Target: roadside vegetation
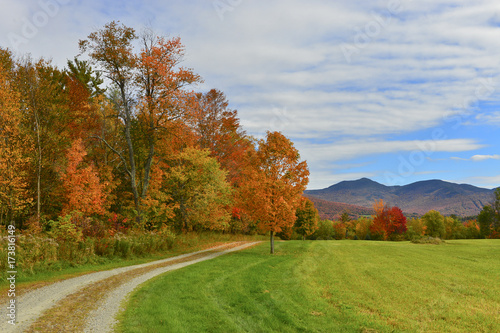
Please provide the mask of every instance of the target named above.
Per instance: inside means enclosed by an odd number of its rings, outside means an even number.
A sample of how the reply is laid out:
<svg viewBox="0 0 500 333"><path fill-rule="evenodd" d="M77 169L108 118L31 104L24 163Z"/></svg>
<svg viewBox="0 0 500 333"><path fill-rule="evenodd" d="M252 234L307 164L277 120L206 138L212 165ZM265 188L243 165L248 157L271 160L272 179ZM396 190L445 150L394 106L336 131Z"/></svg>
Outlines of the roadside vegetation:
<svg viewBox="0 0 500 333"><path fill-rule="evenodd" d="M496 240L449 240L442 246L423 246L405 242L347 241L338 242L308 241L277 242L277 255L269 256L263 245L163 275L147 283L133 295L121 316L120 332L212 332L389 332L399 331L412 332L495 332L500 330L500 260L500 243Z"/></svg>
<svg viewBox="0 0 500 333"><path fill-rule="evenodd" d="M20 269L17 275L18 289L22 291L60 280L92 272L143 263L196 251L224 243L236 241L245 241L264 240L263 236L256 235L224 234L217 232L207 232L195 233L191 232L175 236L171 235L169 239L165 240L165 235L150 233L136 233L125 236L121 235L103 240L88 238L81 243L59 242L44 235L21 234L17 239L18 245L16 255ZM100 242L107 242L109 250L105 253L97 254L93 246ZM0 282L0 291L8 288L8 282L5 277ZM2 259L1 264L3 274L8 271L6 261ZM6 250L0 248L0 253L4 258L7 254ZM8 294L1 295L0 299Z"/></svg>

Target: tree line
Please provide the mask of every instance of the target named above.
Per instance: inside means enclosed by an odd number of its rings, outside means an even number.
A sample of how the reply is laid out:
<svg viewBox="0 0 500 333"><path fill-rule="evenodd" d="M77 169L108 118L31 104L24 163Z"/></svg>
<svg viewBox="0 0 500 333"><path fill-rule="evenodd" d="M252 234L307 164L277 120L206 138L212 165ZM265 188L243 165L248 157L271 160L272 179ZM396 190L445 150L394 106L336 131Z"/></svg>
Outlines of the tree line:
<svg viewBox="0 0 500 333"><path fill-rule="evenodd" d="M97 229L138 228L144 230L159 230L167 228L177 231L223 230L236 233L269 232L273 241L275 234L293 225L309 175L308 167L291 141L279 132L268 132L265 139L257 140L246 133L242 127L236 110L231 109L224 93L216 89L198 93L195 88L203 79L191 69L182 66L185 48L178 37L168 39L148 31L137 33L135 29L113 21L78 42L80 53L61 70L45 59L34 60L28 55L15 58L10 50L0 48L0 222L4 225L14 223L22 229L50 230L51 222L69 216L79 216L78 221L92 221L76 226L86 235L96 234Z"/></svg>
<svg viewBox="0 0 500 333"><path fill-rule="evenodd" d="M418 242L426 238L449 239L463 239L500 238L500 188L495 190L495 196L492 203L484 206L477 218L469 218L463 221L456 216L444 216L438 211L432 210L419 217L408 218L399 207L392 207L381 200L375 202L373 206L374 216L362 216L352 220L347 210L337 220L320 220L318 212L312 203L299 209L297 213L297 219L294 229L289 229L287 233L282 233L282 237L289 239L320 239L324 240L335 239L383 240L397 241L406 240ZM304 223L310 227L305 231L300 228ZM304 222L304 216L309 217L305 220L317 221L313 223Z"/></svg>

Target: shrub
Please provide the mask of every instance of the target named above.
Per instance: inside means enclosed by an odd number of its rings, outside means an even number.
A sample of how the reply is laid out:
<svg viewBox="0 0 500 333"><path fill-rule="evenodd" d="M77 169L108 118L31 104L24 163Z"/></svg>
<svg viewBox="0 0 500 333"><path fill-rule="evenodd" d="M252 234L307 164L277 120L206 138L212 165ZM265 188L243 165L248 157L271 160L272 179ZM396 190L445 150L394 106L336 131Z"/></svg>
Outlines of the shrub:
<svg viewBox="0 0 500 333"><path fill-rule="evenodd" d="M443 244L446 242L440 238L428 236L423 236L425 237L417 237L411 240L412 243L417 244L429 244L438 245Z"/></svg>
<svg viewBox="0 0 500 333"><path fill-rule="evenodd" d="M99 238L94 240L94 251L96 255L104 257L112 257L114 254L114 241L116 241L112 238Z"/></svg>
<svg viewBox="0 0 500 333"><path fill-rule="evenodd" d="M60 242L65 243L77 243L83 241L83 234L81 229L72 221L73 217L71 214L68 214L63 217L59 217L57 221L51 220L47 222L50 228L48 235L53 238ZM80 216L75 215L77 219Z"/></svg>
<svg viewBox="0 0 500 333"><path fill-rule="evenodd" d="M18 270L26 274L33 274L37 266L53 263L58 260L58 252L59 244L53 239L21 234L17 239L16 255Z"/></svg>

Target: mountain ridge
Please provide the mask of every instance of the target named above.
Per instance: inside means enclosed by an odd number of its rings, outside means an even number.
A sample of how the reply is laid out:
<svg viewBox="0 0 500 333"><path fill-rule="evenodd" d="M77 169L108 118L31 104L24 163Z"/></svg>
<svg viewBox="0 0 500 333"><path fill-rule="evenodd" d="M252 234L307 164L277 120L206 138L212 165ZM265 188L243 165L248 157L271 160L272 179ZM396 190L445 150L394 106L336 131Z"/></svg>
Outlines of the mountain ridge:
<svg viewBox="0 0 500 333"><path fill-rule="evenodd" d="M484 205L490 204L493 200L494 190L477 187L469 184L458 184L436 179L420 181L405 185L386 186L368 178L363 179L342 181L327 188L318 190L308 190L303 193L307 196L329 201L359 206L372 209L374 202L381 199L390 205L397 206L407 213L423 214L434 209L445 215L455 214L459 216L473 216L478 214Z"/></svg>

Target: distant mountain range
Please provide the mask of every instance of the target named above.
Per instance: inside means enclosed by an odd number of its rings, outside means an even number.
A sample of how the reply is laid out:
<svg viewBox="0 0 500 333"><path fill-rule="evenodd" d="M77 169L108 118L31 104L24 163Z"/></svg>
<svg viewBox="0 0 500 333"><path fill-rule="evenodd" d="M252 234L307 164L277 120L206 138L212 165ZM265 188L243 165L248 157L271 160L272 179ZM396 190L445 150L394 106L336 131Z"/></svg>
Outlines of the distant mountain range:
<svg viewBox="0 0 500 333"><path fill-rule="evenodd" d="M344 181L324 189L318 190L308 190L304 192L306 196L332 202L363 207L371 209L375 201L380 199L392 206L398 206L406 213L424 214L431 210L436 210L445 215L455 214L459 216L473 216L478 214L484 206L491 203L494 197L494 190L481 188L466 184L458 184L437 180L420 181L404 186L387 186L366 178L353 181ZM333 206L330 205L331 214ZM322 202L323 206L329 205Z"/></svg>

